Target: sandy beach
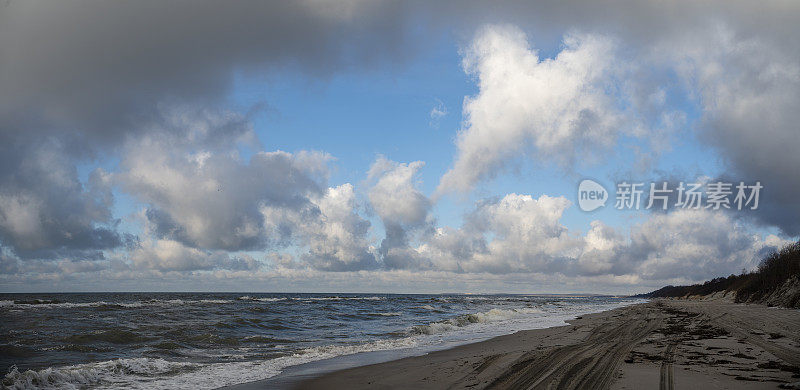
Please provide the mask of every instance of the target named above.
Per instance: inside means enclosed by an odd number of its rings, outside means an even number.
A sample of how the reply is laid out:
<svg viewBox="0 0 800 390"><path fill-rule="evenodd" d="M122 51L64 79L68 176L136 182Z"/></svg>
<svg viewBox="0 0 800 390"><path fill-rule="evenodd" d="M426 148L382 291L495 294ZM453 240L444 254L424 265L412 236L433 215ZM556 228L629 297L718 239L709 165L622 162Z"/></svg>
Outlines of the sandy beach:
<svg viewBox="0 0 800 390"><path fill-rule="evenodd" d="M296 389L570 389L639 389L643 388L678 389L692 388L727 389L800 388L800 311L756 305L736 304L728 301L659 300L577 318L565 326L520 332L429 354L337 371L291 384Z"/></svg>

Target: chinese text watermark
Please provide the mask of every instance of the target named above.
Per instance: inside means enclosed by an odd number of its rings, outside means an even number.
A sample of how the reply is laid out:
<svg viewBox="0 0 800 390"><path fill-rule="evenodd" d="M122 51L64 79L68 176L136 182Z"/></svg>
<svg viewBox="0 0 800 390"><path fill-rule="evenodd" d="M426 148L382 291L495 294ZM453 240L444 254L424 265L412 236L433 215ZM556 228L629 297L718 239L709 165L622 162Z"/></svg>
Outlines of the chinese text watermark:
<svg viewBox="0 0 800 390"><path fill-rule="evenodd" d="M672 184L668 182L628 182L624 181L616 184L616 188L614 208L635 210L644 209L710 209L756 210L759 206L760 191L764 188L759 181L752 183L741 182L735 183L721 181L704 183L696 182ZM578 204L582 211L592 211L600 207L604 206L609 197L608 193L603 186L592 180L587 179L580 183L578 191Z"/></svg>

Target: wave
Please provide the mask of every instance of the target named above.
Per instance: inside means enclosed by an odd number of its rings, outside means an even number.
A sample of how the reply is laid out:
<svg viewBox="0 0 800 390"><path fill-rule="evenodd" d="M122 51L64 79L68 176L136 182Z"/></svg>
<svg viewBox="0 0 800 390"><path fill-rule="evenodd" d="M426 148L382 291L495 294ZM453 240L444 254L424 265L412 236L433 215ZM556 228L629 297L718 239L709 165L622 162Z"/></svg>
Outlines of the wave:
<svg viewBox="0 0 800 390"><path fill-rule="evenodd" d="M209 389L266 379L277 375L287 367L357 353L412 348L419 345L419 339L412 337L399 338L401 339L385 340L355 344L327 345L308 348L300 350L290 355L266 360L231 363L217 363L204 366L190 374L172 378L168 378L161 382L151 383L143 388L200 389L205 388Z"/></svg>
<svg viewBox="0 0 800 390"><path fill-rule="evenodd" d="M214 299L203 299L199 301L200 303L217 304L227 304L235 302L230 300Z"/></svg>
<svg viewBox="0 0 800 390"><path fill-rule="evenodd" d="M383 300L384 297L375 296L367 297L343 297L336 296L332 297L309 297L295 298L303 301L333 301L348 300L371 301Z"/></svg>
<svg viewBox="0 0 800 390"><path fill-rule="evenodd" d="M27 300L22 300L20 301L3 301L0 307L12 307L16 309L23 309L27 308L31 309L40 308L72 308L95 307L123 307L127 308L144 306L142 302L133 302L129 303L121 302L108 302L104 301L88 302L70 302L48 301L35 300L41 302L37 303Z"/></svg>
<svg viewBox="0 0 800 390"><path fill-rule="evenodd" d="M112 386L133 383L140 383L144 379L196 370L200 366L192 363L172 362L163 359L143 358L132 358L128 359L117 359L108 361L55 368L48 368L37 371L29 370L22 372L14 365L2 381L4 388L23 389L77 389L92 385L105 385Z"/></svg>
<svg viewBox="0 0 800 390"><path fill-rule="evenodd" d="M278 301L288 301L293 300L306 302L319 301L338 301L349 300L372 301L382 300L386 298L380 296L358 297L342 297L338 296L322 297L255 297L247 295L236 298L237 300L244 301L277 302Z"/></svg>
<svg viewBox="0 0 800 390"><path fill-rule="evenodd" d="M252 301L269 302L273 302L287 300L290 298L265 297L253 297L245 295L245 296L238 297L237 300L244 301Z"/></svg>
<svg viewBox="0 0 800 390"><path fill-rule="evenodd" d="M12 301L16 304L26 304L30 305L49 304L56 304L61 303L63 302L58 300L40 299L22 299Z"/></svg>
<svg viewBox="0 0 800 390"><path fill-rule="evenodd" d="M414 308L427 310L430 311L443 313L444 311L435 307L425 304L427 305L415 306Z"/></svg>
<svg viewBox="0 0 800 390"><path fill-rule="evenodd" d="M503 309L495 308L487 311L467 314L451 318L444 321L434 322L427 324L413 326L410 331L411 334L427 334L425 335L437 334L455 330L471 324L503 321L524 315L537 314L545 313L543 311L535 308Z"/></svg>

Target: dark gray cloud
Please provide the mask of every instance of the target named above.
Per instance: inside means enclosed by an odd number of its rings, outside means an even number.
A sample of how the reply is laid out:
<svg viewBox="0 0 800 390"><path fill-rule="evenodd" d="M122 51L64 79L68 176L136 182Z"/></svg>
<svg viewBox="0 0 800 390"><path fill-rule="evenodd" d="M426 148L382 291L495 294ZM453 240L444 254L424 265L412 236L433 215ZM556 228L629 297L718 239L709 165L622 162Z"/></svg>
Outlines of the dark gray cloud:
<svg viewBox="0 0 800 390"><path fill-rule="evenodd" d="M701 139L719 152L727 164L725 175L752 183L760 180L763 187L758 211L752 214L763 224L777 226L785 233L794 236L800 234L800 204L796 201L800 188L800 176L796 172L796 167L800 166L800 154L796 151L800 142L800 113L797 109L800 104L800 56L795 45L785 47L767 37L745 35L725 25L713 26L703 39L685 37L674 44L685 56L679 66L683 77L690 83L694 83L703 111Z"/></svg>
<svg viewBox="0 0 800 390"><path fill-rule="evenodd" d="M608 34L618 36L634 47L644 47L664 38L703 28L716 21L726 22L744 35L762 35L796 53L800 51L793 43L797 32L797 22L800 18L800 8L792 2L777 0L765 1L757 5L745 0L726 1L720 0L701 2L682 0L666 2L655 0L636 1L624 0L610 0L601 2L580 0L552 0L536 1L508 0L494 1L490 5L480 0L467 1L424 3L433 15L441 15L448 27L453 27L462 32L464 39L470 39L478 26L488 23L506 23L520 26L531 33L536 42L543 42L545 50L551 51L558 48L562 35L569 30Z"/></svg>
<svg viewBox="0 0 800 390"><path fill-rule="evenodd" d="M229 89L235 75L263 75L275 68L293 69L326 77L348 68L358 69L402 59L405 45L402 12L397 4L377 2L332 2L322 1L266 2L237 1L222 3L210 1L161 1L111 2L77 0L62 2L4 1L0 15L0 48L3 59L0 63L0 117L18 123L25 121L39 125L33 131L82 131L94 139L117 140L120 133L135 130L140 120L155 114L157 104L166 101L200 104L218 102Z"/></svg>
<svg viewBox="0 0 800 390"><path fill-rule="evenodd" d="M708 153L718 153L724 165L719 178L708 178L709 182L753 183L760 182L763 186L758 210L737 213L737 217L746 216L766 226L778 226L786 235L800 235L800 205L794 200L800 188L800 177L794 173L794 167L800 166L800 154L796 153L796 145L800 144L800 132L797 127L800 117L797 107L800 103L800 47L786 40L785 35L790 32L797 34L798 8L784 6L767 7L760 24L735 18L708 17L707 25L687 26L686 31L679 31L654 37L652 50L643 50L647 61L675 73L689 95L697 103L701 115L697 128L697 138L710 147ZM671 181L675 185L680 181L691 181L693 177L678 177Z"/></svg>
<svg viewBox="0 0 800 390"><path fill-rule="evenodd" d="M43 138L36 144L12 141L3 148L2 158L3 162L0 174L0 241L11 248L17 255L27 258L40 258L69 256L82 257L93 257L102 256L99 250L114 248L122 244L123 240L116 231L116 221L112 217L110 209L113 199L107 173L99 169L92 172L85 186L78 178L78 172L69 154L64 150L69 148L57 139Z"/></svg>

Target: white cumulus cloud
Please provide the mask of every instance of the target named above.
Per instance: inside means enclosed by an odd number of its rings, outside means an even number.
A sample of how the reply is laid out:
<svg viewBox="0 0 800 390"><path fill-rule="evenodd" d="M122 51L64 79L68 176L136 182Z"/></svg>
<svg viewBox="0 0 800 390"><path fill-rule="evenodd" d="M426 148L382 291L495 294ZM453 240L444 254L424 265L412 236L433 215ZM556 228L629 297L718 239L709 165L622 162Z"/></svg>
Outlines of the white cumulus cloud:
<svg viewBox="0 0 800 390"><path fill-rule="evenodd" d="M441 179L438 192L470 190L480 180L491 178L521 154L528 154L569 166L582 155L614 144L621 130L621 114L607 91L613 80L615 44L607 37L587 34L566 35L563 50L552 59L540 58L538 52L531 48L524 31L512 26L489 25L481 29L464 52L463 64L465 71L477 78L479 93L465 99L463 110L465 125L456 138L457 154L453 167Z"/></svg>

